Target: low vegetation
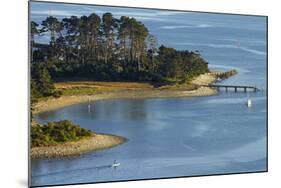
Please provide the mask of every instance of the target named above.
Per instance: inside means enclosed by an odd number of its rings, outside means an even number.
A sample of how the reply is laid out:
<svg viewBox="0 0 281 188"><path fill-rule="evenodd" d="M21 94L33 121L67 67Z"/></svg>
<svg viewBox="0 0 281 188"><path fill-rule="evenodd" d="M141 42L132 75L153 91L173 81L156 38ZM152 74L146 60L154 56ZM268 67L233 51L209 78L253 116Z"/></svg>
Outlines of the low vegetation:
<svg viewBox="0 0 281 188"><path fill-rule="evenodd" d="M107 92L123 91L134 90L146 90L154 88L152 87L154 86L149 83L141 82L115 82L85 81L74 81L70 82L63 82L55 83L55 88L59 91L65 96L72 95L92 95Z"/></svg>
<svg viewBox="0 0 281 188"><path fill-rule="evenodd" d="M73 95L90 95L98 93L98 91L93 87L88 87L84 86L86 87L78 87L64 88L59 90L64 96Z"/></svg>
<svg viewBox="0 0 281 188"><path fill-rule="evenodd" d="M49 122L45 125L37 125L31 126L31 147L49 146L71 141L77 141L94 135L95 134L91 131L87 129L82 128L68 120L62 120L64 121L50 122Z"/></svg>
<svg viewBox="0 0 281 188"><path fill-rule="evenodd" d="M237 74L237 71L234 69L226 72L224 72L217 74L217 78L218 78L222 80L226 79Z"/></svg>

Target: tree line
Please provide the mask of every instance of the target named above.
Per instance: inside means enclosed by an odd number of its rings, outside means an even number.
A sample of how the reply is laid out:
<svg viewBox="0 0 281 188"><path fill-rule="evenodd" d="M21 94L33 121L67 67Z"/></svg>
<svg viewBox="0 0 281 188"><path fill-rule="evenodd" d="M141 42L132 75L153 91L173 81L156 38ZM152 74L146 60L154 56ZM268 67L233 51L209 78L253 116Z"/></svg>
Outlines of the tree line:
<svg viewBox="0 0 281 188"><path fill-rule="evenodd" d="M32 21L30 25L31 39L31 87L32 95L39 96L43 96L58 95L55 90L51 80L70 79L104 80L113 81L144 81L157 82L172 81L181 82L203 73L208 72L208 63L201 57L199 53L190 51L180 51L163 45L159 46L156 38L151 34L146 26L141 22L132 17L122 16L118 19L114 17L111 13L106 13L100 16L94 13L90 15L78 17L74 16L60 20L52 16L47 17L40 24ZM48 44L40 44L34 39L43 35L49 37Z"/></svg>

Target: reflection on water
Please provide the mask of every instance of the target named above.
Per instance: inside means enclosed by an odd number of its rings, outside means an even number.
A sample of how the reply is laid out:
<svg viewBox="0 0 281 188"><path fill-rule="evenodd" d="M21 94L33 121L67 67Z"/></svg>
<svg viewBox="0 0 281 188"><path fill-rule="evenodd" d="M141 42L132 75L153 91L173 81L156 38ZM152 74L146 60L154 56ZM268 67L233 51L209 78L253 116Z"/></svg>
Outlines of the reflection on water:
<svg viewBox="0 0 281 188"><path fill-rule="evenodd" d="M106 118L110 115L115 117L119 117L121 119L136 120L141 119L145 119L147 114L146 113L146 101L144 100L134 100L134 102L130 103L126 103L122 104L124 102L122 100L120 101L115 101L116 105L113 105L109 104L109 106L105 106L101 105L100 106L98 102L93 101L85 103L85 105L81 106L76 106L75 108L77 111L75 115L82 118L86 118L97 119L95 118L102 119ZM50 116L59 118L60 115L55 111L51 111L41 114L40 115L40 119L45 120L47 120ZM127 113L123 113L119 110L127 111ZM70 109L65 109L66 113ZM120 105L121 103L122 105L122 109L121 110ZM87 108L84 107L86 106Z"/></svg>

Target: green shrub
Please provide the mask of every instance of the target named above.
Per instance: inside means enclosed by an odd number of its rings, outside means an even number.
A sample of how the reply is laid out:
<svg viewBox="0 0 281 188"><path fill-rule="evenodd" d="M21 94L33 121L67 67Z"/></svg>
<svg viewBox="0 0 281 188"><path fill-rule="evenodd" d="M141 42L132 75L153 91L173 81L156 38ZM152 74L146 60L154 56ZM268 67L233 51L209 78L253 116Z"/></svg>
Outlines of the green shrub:
<svg viewBox="0 0 281 188"><path fill-rule="evenodd" d="M89 136L93 135L93 132L87 129L81 127L72 123L71 121L67 120L62 120L64 121L50 122L49 122L45 125L38 125L40 124L31 127L31 147L48 146L63 143L69 141L76 141Z"/></svg>
<svg viewBox="0 0 281 188"><path fill-rule="evenodd" d="M62 91L58 90L57 90L53 93L53 97L58 98L62 95Z"/></svg>

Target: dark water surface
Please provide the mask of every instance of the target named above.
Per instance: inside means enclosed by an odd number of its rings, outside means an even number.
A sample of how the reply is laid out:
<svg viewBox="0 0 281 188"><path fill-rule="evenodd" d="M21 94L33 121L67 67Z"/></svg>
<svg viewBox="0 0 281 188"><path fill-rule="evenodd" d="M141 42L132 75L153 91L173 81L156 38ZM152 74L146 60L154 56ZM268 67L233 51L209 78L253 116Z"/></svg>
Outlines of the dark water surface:
<svg viewBox="0 0 281 188"><path fill-rule="evenodd" d="M230 93L220 92L218 96L168 99L134 99L104 100L91 103L91 108L85 103L70 106L49 112L42 113L36 116L37 121L43 123L50 121L68 119L79 125L97 132L120 135L129 139L126 143L110 149L93 153L89 153L77 158L61 160L32 160L32 185L64 184L135 179L167 177L200 175L260 171L266 170L266 109L266 90L256 93ZM87 15L92 11L96 11L100 14L106 11L112 12L114 16L126 14L141 20L158 39L159 43L179 49L199 50L212 69L228 70L234 68L238 70L238 75L225 81L224 84L254 85L266 89L266 19L262 17L253 17L228 15L174 12L151 10L107 8L84 6L77 8L77 5L61 5L49 4L55 14L66 15L82 12ZM42 20L47 13L43 11L44 6L33 3L31 19L38 21ZM109 166L116 158L122 165L115 169ZM247 108L245 103L249 95L253 102L252 108ZM39 40L44 41L44 35Z"/></svg>

